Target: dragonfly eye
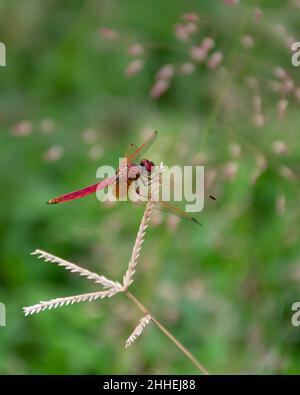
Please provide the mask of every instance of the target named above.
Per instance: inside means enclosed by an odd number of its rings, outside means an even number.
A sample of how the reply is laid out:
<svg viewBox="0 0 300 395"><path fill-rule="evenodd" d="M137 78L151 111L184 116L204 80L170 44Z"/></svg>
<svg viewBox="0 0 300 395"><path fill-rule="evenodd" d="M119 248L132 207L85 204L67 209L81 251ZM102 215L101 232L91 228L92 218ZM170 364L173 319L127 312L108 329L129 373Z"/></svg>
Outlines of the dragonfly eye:
<svg viewBox="0 0 300 395"><path fill-rule="evenodd" d="M141 168L146 169L146 171L150 173L151 172L151 168L153 164L153 162L146 160L148 159L143 159L140 163L140 167L143 167Z"/></svg>

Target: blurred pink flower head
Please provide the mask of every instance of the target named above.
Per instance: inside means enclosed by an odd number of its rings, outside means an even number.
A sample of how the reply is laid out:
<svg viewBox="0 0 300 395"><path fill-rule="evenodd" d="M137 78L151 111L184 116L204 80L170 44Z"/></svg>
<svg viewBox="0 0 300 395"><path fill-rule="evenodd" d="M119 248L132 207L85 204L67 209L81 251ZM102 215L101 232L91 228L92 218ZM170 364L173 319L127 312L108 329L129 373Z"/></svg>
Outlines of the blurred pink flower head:
<svg viewBox="0 0 300 395"><path fill-rule="evenodd" d="M165 80L157 80L151 89L149 94L152 98L157 99L168 90L170 83L169 85L169 81L164 79Z"/></svg>
<svg viewBox="0 0 300 395"><path fill-rule="evenodd" d="M256 20L258 21L262 18L263 14L262 10L259 8L255 8L254 13Z"/></svg>
<svg viewBox="0 0 300 395"><path fill-rule="evenodd" d="M261 96L257 95L255 96L254 96L253 100L253 104L254 110L256 113L260 113L262 109L262 101Z"/></svg>
<svg viewBox="0 0 300 395"><path fill-rule="evenodd" d="M234 142L229 145L229 152L231 156L231 157L235 158L239 158L241 155L241 148L240 144L239 144L235 142Z"/></svg>
<svg viewBox="0 0 300 395"><path fill-rule="evenodd" d="M295 84L293 80L289 78L288 78L283 81L282 89L283 87L283 92L285 93L289 93L293 91L295 86Z"/></svg>
<svg viewBox="0 0 300 395"><path fill-rule="evenodd" d="M279 215L285 214L283 213L285 212L286 200L285 195L281 194L277 196L276 201L276 210Z"/></svg>
<svg viewBox="0 0 300 395"><path fill-rule="evenodd" d="M95 161L99 159L103 156L104 151L101 145L95 145L89 150L88 154L91 160L95 160Z"/></svg>
<svg viewBox="0 0 300 395"><path fill-rule="evenodd" d="M178 40L185 42L188 41L189 37L189 33L186 27L186 25L177 23L175 26L175 36L176 36Z"/></svg>
<svg viewBox="0 0 300 395"><path fill-rule="evenodd" d="M281 80L283 80L287 78L288 77L288 73L281 67L277 67L274 69L274 73L277 78Z"/></svg>
<svg viewBox="0 0 300 395"><path fill-rule="evenodd" d="M253 97L253 106L254 110L253 121L254 125L259 128L264 126L266 121L266 117L265 116L262 112L262 101L261 96L257 95Z"/></svg>
<svg viewBox="0 0 300 395"><path fill-rule="evenodd" d="M43 133L47 134L53 132L55 128L55 121L53 119L49 118L46 118L42 120L40 124L40 128L42 132Z"/></svg>
<svg viewBox="0 0 300 395"><path fill-rule="evenodd" d="M128 49L128 54L132 56L141 56L144 52L144 47L139 43L133 43L135 44L130 45Z"/></svg>
<svg viewBox="0 0 300 395"><path fill-rule="evenodd" d="M300 102L300 88L296 88L294 91L294 94L297 101Z"/></svg>
<svg viewBox="0 0 300 395"><path fill-rule="evenodd" d="M27 120L22 120L24 121L21 121L14 126L11 133L15 136L25 137L32 133L33 126L31 121Z"/></svg>
<svg viewBox="0 0 300 395"><path fill-rule="evenodd" d="M287 32L286 27L281 24L276 24L275 27L276 32L281 35L284 36L288 35L287 34Z"/></svg>
<svg viewBox="0 0 300 395"><path fill-rule="evenodd" d="M62 146L55 145L55 146L50 147L43 155L43 161L47 163L55 162L59 160L63 155L64 150Z"/></svg>
<svg viewBox="0 0 300 395"><path fill-rule="evenodd" d="M288 154L289 150L287 145L283 142L279 140L276 140L272 142L272 149L274 153L280 155L284 155Z"/></svg>
<svg viewBox="0 0 300 395"><path fill-rule="evenodd" d="M199 21L199 15L195 12L189 12L182 15L183 20L187 21L188 22L194 22L194 23Z"/></svg>
<svg viewBox="0 0 300 395"><path fill-rule="evenodd" d="M98 138L98 135L96 130L92 128L88 128L83 131L82 136L83 141L88 144L91 144L96 142Z"/></svg>
<svg viewBox="0 0 300 395"><path fill-rule="evenodd" d="M188 75L192 74L195 70L195 65L191 62L185 62L187 63L183 63L179 68L179 73L183 75ZM300 92L299 93L300 95Z"/></svg>
<svg viewBox="0 0 300 395"><path fill-rule="evenodd" d="M247 76L245 79L245 81L247 85L250 89L257 90L258 90L259 86L259 81L256 77L252 76Z"/></svg>
<svg viewBox="0 0 300 395"><path fill-rule="evenodd" d="M186 29L189 34L193 34L197 32L198 30L198 28L197 24L196 24L192 22L188 22L185 27L186 27Z"/></svg>
<svg viewBox="0 0 300 395"><path fill-rule="evenodd" d="M156 79L160 80L161 79L169 80L170 79L174 76L175 70L175 69L174 65L170 64L165 64L167 65L162 66L158 71L156 75Z"/></svg>
<svg viewBox="0 0 300 395"><path fill-rule="evenodd" d="M257 180L262 173L267 167L267 162L265 158L262 154L258 154L255 159L256 161L256 167L251 177L251 183L254 184L255 184Z"/></svg>
<svg viewBox="0 0 300 395"><path fill-rule="evenodd" d="M241 38L241 43L244 47L244 48L248 49L252 48L254 44L254 40L252 36L250 35L243 35Z"/></svg>
<svg viewBox="0 0 300 395"><path fill-rule="evenodd" d="M133 76L140 72L144 65L144 61L140 59L135 59L130 62L124 72L126 76L131 77L129 76Z"/></svg>
<svg viewBox="0 0 300 395"><path fill-rule="evenodd" d="M111 40L112 41L118 39L119 35L119 33L117 31L107 27L103 27L99 29L99 32L102 37L103 38L107 40Z"/></svg>
<svg viewBox="0 0 300 395"><path fill-rule="evenodd" d="M202 40L201 45L201 46L205 51L209 52L215 45L215 41L210 37L206 37Z"/></svg>
<svg viewBox="0 0 300 395"><path fill-rule="evenodd" d="M163 217L161 212L157 210L154 210L151 216L151 222L152 226L157 226L161 224L163 220Z"/></svg>
<svg viewBox="0 0 300 395"><path fill-rule="evenodd" d="M279 174L284 178L291 181L295 181L296 179L296 178L293 172L290 167L289 167L285 165L281 165L279 168Z"/></svg>
<svg viewBox="0 0 300 395"><path fill-rule="evenodd" d="M229 180L233 180L235 177L237 173L239 166L237 162L235 161L230 161L225 165L224 169L224 173L225 179Z"/></svg>
<svg viewBox="0 0 300 395"><path fill-rule="evenodd" d="M175 231L177 228L180 222L180 218L174 215L169 214L167 217L167 226L170 230Z"/></svg>
<svg viewBox="0 0 300 395"><path fill-rule="evenodd" d="M300 9L300 0L291 0L291 4L295 7L299 9Z"/></svg>
<svg viewBox="0 0 300 395"><path fill-rule="evenodd" d="M211 168L206 171L205 172L205 181L204 179L205 184L205 188L211 188L216 178L217 174L216 170Z"/></svg>
<svg viewBox="0 0 300 395"><path fill-rule="evenodd" d="M283 84L280 82L276 80L273 80L269 81L269 87L271 91L277 93L281 93L283 90Z"/></svg>
<svg viewBox="0 0 300 395"><path fill-rule="evenodd" d="M266 122L266 118L264 114L260 113L255 113L253 116L253 122L256 127L260 128L264 126Z"/></svg>
<svg viewBox="0 0 300 395"><path fill-rule="evenodd" d="M207 51L201 47L199 46L197 47L192 47L190 50L190 55L193 60L198 63L201 63L205 61L207 56Z"/></svg>
<svg viewBox="0 0 300 395"><path fill-rule="evenodd" d="M235 5L239 4L239 0L223 0L225 5Z"/></svg>
<svg viewBox="0 0 300 395"><path fill-rule="evenodd" d="M296 38L292 36L287 36L285 39L286 45L288 49L292 52L293 52L292 49L293 42L294 43L298 41L297 39L296 41Z"/></svg>
<svg viewBox="0 0 300 395"><path fill-rule="evenodd" d="M216 69L221 63L223 59L223 54L219 51L217 51L212 54L207 63L208 68L212 70Z"/></svg>
<svg viewBox="0 0 300 395"><path fill-rule="evenodd" d="M256 156L256 163L259 169L261 170L265 170L267 167L267 161L265 157L261 154L260 154Z"/></svg>
<svg viewBox="0 0 300 395"><path fill-rule="evenodd" d="M281 121L283 119L286 113L288 105L288 100L285 98L281 98L283 99L280 99L277 105L277 111L278 117Z"/></svg>

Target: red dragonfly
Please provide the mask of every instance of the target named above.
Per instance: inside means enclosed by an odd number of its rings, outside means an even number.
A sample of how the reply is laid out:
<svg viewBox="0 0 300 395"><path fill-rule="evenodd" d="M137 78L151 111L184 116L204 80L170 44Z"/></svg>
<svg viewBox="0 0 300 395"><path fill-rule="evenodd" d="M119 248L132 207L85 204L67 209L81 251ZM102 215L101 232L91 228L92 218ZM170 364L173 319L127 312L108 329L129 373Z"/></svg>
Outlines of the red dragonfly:
<svg viewBox="0 0 300 395"><path fill-rule="evenodd" d="M141 175L146 173L148 179L151 179L151 173L154 163L147 159L140 159L148 149L157 136L157 132L153 132L141 146L137 147L133 144L129 146L124 156L124 159L119 168L114 175L88 187L65 194L59 196L48 201L47 204L57 204L84 197L115 184L116 188L115 192L117 197L119 196L120 183L124 182L127 183L127 190L133 182L137 180ZM179 217L197 224L200 225L202 224L196 219L190 216L184 211L177 207L165 201L153 201L155 208L169 212ZM135 162L140 160L140 163Z"/></svg>

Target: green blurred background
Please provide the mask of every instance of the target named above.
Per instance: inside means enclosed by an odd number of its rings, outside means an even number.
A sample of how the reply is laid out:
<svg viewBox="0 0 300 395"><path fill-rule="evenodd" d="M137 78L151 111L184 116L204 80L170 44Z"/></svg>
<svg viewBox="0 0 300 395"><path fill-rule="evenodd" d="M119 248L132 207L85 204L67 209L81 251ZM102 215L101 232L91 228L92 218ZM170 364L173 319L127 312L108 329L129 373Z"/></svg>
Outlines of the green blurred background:
<svg viewBox="0 0 300 395"><path fill-rule="evenodd" d="M46 206L47 199L95 182L96 168L102 164L117 165L116 161L129 142L142 143L149 130L159 130L159 135L148 156L167 165L205 163L209 189L217 198L217 203L207 201L205 209L198 217L205 224L201 228L185 222L179 223L168 215L155 213L145 241L132 291L212 373L299 373L300 329L291 325L291 304L300 300L299 217L299 105L300 69L292 66L288 42L300 40L299 1L242 1L235 5L225 5L224 1L138 0L65 0L16 1L1 0L0 39L7 47L7 66L0 68L1 187L0 224L0 301L7 305L7 326L0 328L0 374L127 374L150 373L181 374L198 373L194 367L154 325L150 324L133 346L125 350L125 341L141 317L140 312L121 294L111 299L69 306L24 318L21 308L39 301L97 290L96 286L74 274L30 256L30 252L39 248L120 281L127 265L143 211L128 202L109 207L90 197L63 205ZM182 63L191 61L189 49L208 36L215 40L215 50L223 53L222 64L213 71L205 64L198 64L191 75L175 74L167 92L156 101L148 95L158 70L165 64L175 64L178 71ZM198 31L185 43L175 38L174 25L183 22L182 14L192 11L199 13ZM123 72L133 58L127 48L136 41L144 46L144 68L129 78ZM118 37L109 40L98 32L103 26L116 30Z"/></svg>

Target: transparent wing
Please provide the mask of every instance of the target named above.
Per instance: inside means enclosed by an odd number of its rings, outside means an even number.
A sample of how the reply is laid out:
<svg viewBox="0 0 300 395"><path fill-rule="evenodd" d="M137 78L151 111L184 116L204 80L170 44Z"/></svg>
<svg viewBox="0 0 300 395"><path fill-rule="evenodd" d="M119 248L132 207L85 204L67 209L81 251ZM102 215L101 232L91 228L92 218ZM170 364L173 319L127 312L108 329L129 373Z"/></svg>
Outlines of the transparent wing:
<svg viewBox="0 0 300 395"><path fill-rule="evenodd" d="M128 158L130 156L137 150L138 150L138 146L136 144L133 143L129 144L129 145L125 151L125 152L123 156L124 158Z"/></svg>
<svg viewBox="0 0 300 395"><path fill-rule="evenodd" d="M157 136L157 131L153 132L143 144L134 150L130 155L126 157L129 164L131 164L141 158L153 143Z"/></svg>
<svg viewBox="0 0 300 395"><path fill-rule="evenodd" d="M165 201L157 200L159 201L153 201L154 205L154 208L177 216L183 219L198 225L203 225L197 219L193 217L188 214L183 210L175 205ZM149 195L147 199L147 194L140 190L137 190L137 192L143 199L142 201L137 203L145 204L146 201L151 199Z"/></svg>
<svg viewBox="0 0 300 395"><path fill-rule="evenodd" d="M193 223L199 225L203 225L197 219L193 217L188 214L183 210L176 206L168 202L159 201L154 203L154 208L177 216L184 220L186 220Z"/></svg>
<svg viewBox="0 0 300 395"><path fill-rule="evenodd" d="M124 174L127 178L127 174L128 168L129 168L134 165L134 162L139 160L145 153L154 141L157 136L157 132L155 130L142 145L138 147L134 144L131 144L127 147L124 158L125 158L121 163L118 172L120 176L120 178L124 178Z"/></svg>

